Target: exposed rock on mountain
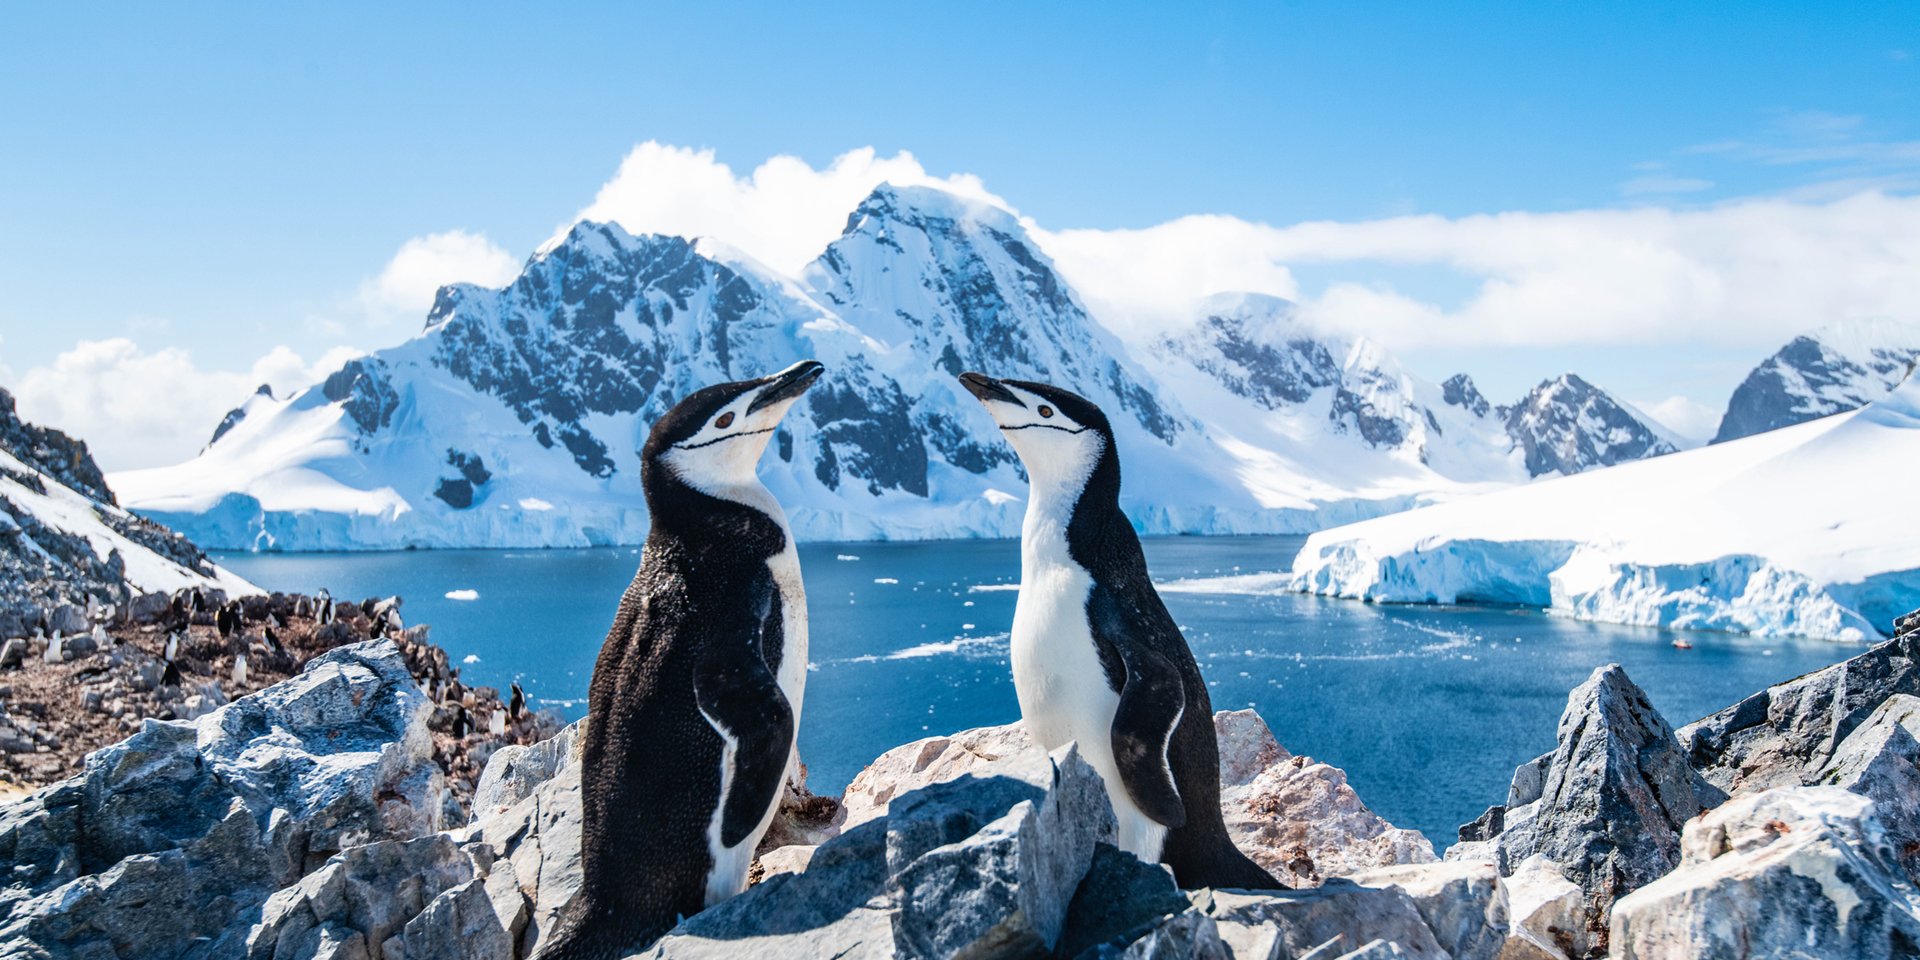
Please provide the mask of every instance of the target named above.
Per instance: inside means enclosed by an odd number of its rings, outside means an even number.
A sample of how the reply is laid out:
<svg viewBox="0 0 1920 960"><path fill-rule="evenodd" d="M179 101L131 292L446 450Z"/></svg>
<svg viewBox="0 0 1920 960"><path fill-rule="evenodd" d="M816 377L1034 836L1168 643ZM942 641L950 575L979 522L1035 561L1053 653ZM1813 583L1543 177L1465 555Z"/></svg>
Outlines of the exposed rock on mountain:
<svg viewBox="0 0 1920 960"><path fill-rule="evenodd" d="M1754 368L1734 392L1713 441L1719 443L1859 408L1882 397L1910 374L1920 357L1920 326L1881 320L1837 324L1797 337Z"/></svg>
<svg viewBox="0 0 1920 960"><path fill-rule="evenodd" d="M1653 424L1580 377L1570 373L1541 383L1517 404L1498 410L1509 434L1522 452L1529 475L1536 477L1555 473L1568 475L1594 468L1676 452L1678 446Z"/></svg>
<svg viewBox="0 0 1920 960"><path fill-rule="evenodd" d="M259 591L243 580L211 563L200 549L181 536L120 508L84 443L57 431L25 423L17 417L11 395L0 389L0 641L39 630L52 634L56 616L70 633L77 629L59 608L124 603L137 594L197 586L239 593Z"/></svg>
<svg viewBox="0 0 1920 960"><path fill-rule="evenodd" d="M1434 495L1527 478L1511 436L1482 404L1448 405L1441 388L1412 378L1373 344L1319 336L1297 325L1284 301L1245 296L1209 300L1194 329L1162 342L1129 347L1092 316L1017 219L1002 209L931 189L879 186L849 216L844 233L796 277L779 276L718 242L631 235L614 224L581 223L529 260L519 278L499 291L458 284L441 290L418 337L346 364L322 383L284 400L259 393L222 421L209 448L187 465L115 475L130 505L220 548L335 549L453 546L566 546L639 542L647 526L634 457L650 423L673 401L701 385L759 375L812 356L829 371L779 432L761 472L803 539L844 539L1008 535L1019 529L1024 478L1004 442L952 377L967 369L1055 383L1094 399L1112 419L1128 468L1122 503L1147 532L1294 532L1397 509ZM1565 439L1600 462L1632 454L1620 439ZM1588 423L1567 413L1575 435Z"/></svg>

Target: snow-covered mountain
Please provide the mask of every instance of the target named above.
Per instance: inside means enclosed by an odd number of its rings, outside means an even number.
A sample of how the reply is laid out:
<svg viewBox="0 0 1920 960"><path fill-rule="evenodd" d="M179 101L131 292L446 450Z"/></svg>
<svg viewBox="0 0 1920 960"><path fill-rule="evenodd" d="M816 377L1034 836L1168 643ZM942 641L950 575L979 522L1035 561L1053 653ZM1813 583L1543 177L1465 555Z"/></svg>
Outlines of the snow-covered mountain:
<svg viewBox="0 0 1920 960"><path fill-rule="evenodd" d="M1497 410L1509 436L1523 453L1529 475L1536 477L1552 474L1569 475L1592 469L1676 452L1682 444L1656 422L1570 372L1536 386L1517 404Z"/></svg>
<svg viewBox="0 0 1920 960"><path fill-rule="evenodd" d="M258 592L252 585L210 562L198 548L179 535L121 509L84 443L56 431L20 421L11 394L0 388L0 636L17 636L58 605L125 602L130 592L159 592L191 586L217 587L236 594Z"/></svg>
<svg viewBox="0 0 1920 960"><path fill-rule="evenodd" d="M1859 408L1888 394L1920 361L1920 326L1883 319L1843 322L1797 337L1754 368L1734 392L1713 442L1724 442Z"/></svg>
<svg viewBox="0 0 1920 960"><path fill-rule="evenodd" d="M116 474L112 481L134 507L215 547L299 549L578 545L639 542L647 526L635 455L651 422L680 396L705 383L750 377L813 356L830 371L789 417L761 471L803 539L851 539L1012 535L1019 529L1025 481L1008 447L953 375L968 369L1062 384L1100 403L1114 422L1126 467L1123 502L1147 532L1301 532L1527 479L1527 458L1500 411L1410 376L1372 343L1317 336L1297 326L1284 300L1220 297L1200 306L1193 328L1163 342L1127 345L1096 320L1017 220L1003 209L933 189L881 186L851 212L842 235L797 276L782 276L716 241L632 235L613 224L581 223L532 259L507 288L444 287L415 339L350 362L321 384L282 400L262 391L226 417L201 456L180 466ZM1573 431L1616 428L1571 408L1563 418ZM1597 435L1576 448L1611 451L1620 445Z"/></svg>
<svg viewBox="0 0 1920 960"><path fill-rule="evenodd" d="M1495 602L1547 607L1581 619L1762 634L1867 640L1891 629L1892 618L1920 604L1920 505L1907 464L1920 463L1920 378L1910 377L1892 393L1855 411L1719 444L1322 531L1309 538L1290 575L1275 576L1267 586L1385 602Z"/></svg>

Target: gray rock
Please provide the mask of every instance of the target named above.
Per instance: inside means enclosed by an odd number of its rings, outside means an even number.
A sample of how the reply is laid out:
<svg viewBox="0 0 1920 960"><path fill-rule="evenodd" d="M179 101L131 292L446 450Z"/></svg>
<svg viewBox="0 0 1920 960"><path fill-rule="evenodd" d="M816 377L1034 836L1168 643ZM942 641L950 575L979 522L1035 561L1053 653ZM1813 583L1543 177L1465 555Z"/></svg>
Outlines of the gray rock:
<svg viewBox="0 0 1920 960"><path fill-rule="evenodd" d="M1497 960L1510 932L1508 897L1497 869L1491 864L1454 862L1396 866L1367 871L1351 879L1363 886L1396 889L1412 899L1440 947L1455 960Z"/></svg>
<svg viewBox="0 0 1920 960"><path fill-rule="evenodd" d="M1222 939L1214 918L1190 909L1171 916L1126 945L1103 944L1075 956L1080 960L1235 960L1235 955Z"/></svg>
<svg viewBox="0 0 1920 960"><path fill-rule="evenodd" d="M1712 784L1729 795L1809 782L1833 756L1838 746L1884 702L1895 694L1920 695L1920 631L1892 639L1844 662L1774 686L1681 729L1677 734L1693 766Z"/></svg>
<svg viewBox="0 0 1920 960"><path fill-rule="evenodd" d="M1811 777L1814 783L1844 788L1873 800L1878 817L1911 876L1920 874L1920 698L1898 693L1888 699L1841 743L1827 763Z"/></svg>
<svg viewBox="0 0 1920 960"><path fill-rule="evenodd" d="M1521 766L1509 798L1537 797L1506 812L1495 850L1503 873L1510 873L1529 856L1542 855L1562 865L1569 878L1584 889L1600 912L1615 898L1667 873L1678 860L1680 827L1700 809L1692 773L1670 727L1617 664L1602 667L1572 692L1559 723L1558 745L1550 755L1536 792L1530 782L1532 765Z"/></svg>
<svg viewBox="0 0 1920 960"><path fill-rule="evenodd" d="M348 846L387 838L417 836L434 830L441 775L432 758L426 702L391 643L343 646L315 660L303 674L230 704L193 723L149 721L127 741L94 752L80 776L34 793L0 810L0 955L29 941L48 952L109 956L122 945L139 944L139 957L183 957L203 938L226 943L247 911Z"/></svg>
<svg viewBox="0 0 1920 960"><path fill-rule="evenodd" d="M585 720L567 726L552 737L531 745L507 745L497 749L488 760L476 786L472 805L474 822L502 812L531 796L540 785L552 780L573 757L578 732Z"/></svg>
<svg viewBox="0 0 1920 960"><path fill-rule="evenodd" d="M1615 958L1730 957L1858 958L1920 955L1920 907L1868 799L1834 787L1790 787L1738 797L1686 826L1682 864L1676 871L1615 903L1609 945Z"/></svg>
<svg viewBox="0 0 1920 960"><path fill-rule="evenodd" d="M1571 960L1588 955L1604 928L1597 927L1587 908L1586 896L1579 886L1568 880L1558 866L1545 858L1536 856L1522 863L1502 882L1507 894L1510 923L1509 938L1500 954L1501 960Z"/></svg>
<svg viewBox="0 0 1920 960"><path fill-rule="evenodd" d="M142 625L156 623L168 609L171 598L169 594L156 592L136 595L129 600L124 609L125 618L135 624Z"/></svg>
<svg viewBox="0 0 1920 960"><path fill-rule="evenodd" d="M1118 953L1178 915L1190 912L1190 902L1176 885L1169 870L1158 864L1149 864L1107 843L1096 846L1087 872L1068 909L1066 923L1055 952L1071 958L1090 952L1100 956L1123 955Z"/></svg>
<svg viewBox="0 0 1920 960"><path fill-rule="evenodd" d="M99 652L100 646L88 632L64 638L64 650L68 660L77 660L94 655Z"/></svg>
<svg viewBox="0 0 1920 960"><path fill-rule="evenodd" d="M1334 957L1380 939L1396 945L1409 957L1438 960L1448 955L1435 939L1413 900L1398 889L1364 887L1340 878L1318 887L1290 891L1253 893L1213 890L1193 891L1195 908L1216 920L1218 933L1236 958L1297 958L1327 946L1337 946L1323 956Z"/></svg>
<svg viewBox="0 0 1920 960"><path fill-rule="evenodd" d="M23 663L28 653L28 643L25 638L15 637L6 640L0 647L0 669L7 669L19 666Z"/></svg>
<svg viewBox="0 0 1920 960"><path fill-rule="evenodd" d="M961 839L928 848L929 841L978 815L971 803L954 802L969 793L986 794L965 780L934 786L896 802L888 822L888 861L896 910L893 922L896 951L912 957L1019 957L1050 949L1059 941L1069 904L1086 871L1097 842L1113 842L1116 828L1102 779L1071 745L1055 755L1054 786L1041 801L1021 800L1003 815Z"/></svg>
<svg viewBox="0 0 1920 960"><path fill-rule="evenodd" d="M442 892L405 926L402 937L406 960L513 960L515 953L515 934L509 928L512 919L499 916L485 879L476 878Z"/></svg>
<svg viewBox="0 0 1920 960"><path fill-rule="evenodd" d="M62 604L53 608L47 615L47 631L71 635L85 633L90 628L84 607L76 604Z"/></svg>

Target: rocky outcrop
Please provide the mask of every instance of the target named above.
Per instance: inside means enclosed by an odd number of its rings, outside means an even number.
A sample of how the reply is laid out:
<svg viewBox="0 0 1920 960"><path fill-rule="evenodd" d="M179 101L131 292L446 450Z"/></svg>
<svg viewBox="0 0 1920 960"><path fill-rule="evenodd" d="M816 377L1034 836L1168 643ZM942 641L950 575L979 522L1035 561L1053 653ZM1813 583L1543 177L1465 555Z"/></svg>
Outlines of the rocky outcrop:
<svg viewBox="0 0 1920 960"><path fill-rule="evenodd" d="M1617 664L1600 668L1571 694L1559 724L1556 750L1517 769L1505 805L1482 819L1483 827L1499 826L1482 851L1489 852L1504 874L1512 874L1522 862L1539 855L1558 865L1584 892L1592 907L1591 928L1604 929L1605 908L1616 898L1665 874L1678 862L1680 829L1701 807L1693 776L1672 730Z"/></svg>
<svg viewBox="0 0 1920 960"><path fill-rule="evenodd" d="M1858 958L1920 956L1920 900L1897 863L1895 850L1878 821L1872 800L1832 787L1788 787L1737 798L1687 825L1680 869L1619 901L1614 907L1610 940L1615 958L1732 957Z"/></svg>
<svg viewBox="0 0 1920 960"><path fill-rule="evenodd" d="M1920 631L1905 628L1896 637L1842 663L1776 685L1683 728L1677 733L1692 765L1714 786L1729 794L1811 782L1834 755L1840 744L1885 702L1897 694L1920 696Z"/></svg>
<svg viewBox="0 0 1920 960"><path fill-rule="evenodd" d="M346 848L379 840L423 836L440 828L442 782L426 723L430 707L392 643L366 643L342 648L319 658L300 676L222 707L191 723L149 721L132 738L89 756L84 773L0 809L0 863L8 884L0 890L0 954L15 950L46 957L174 957L208 949L201 938L230 947L256 905Z"/></svg>
<svg viewBox="0 0 1920 960"><path fill-rule="evenodd" d="M1382 866L1431 862L1436 859L1431 844L1419 832L1398 828L1371 811L1347 783L1343 770L1286 752L1257 713L1243 710L1216 713L1215 724L1221 752L1222 810L1230 834L1245 853L1281 879L1304 886ZM843 798L847 829L884 814L892 797L967 774L1008 777L1042 785L1049 774L1045 755L1017 723L924 739L886 752L853 779Z"/></svg>

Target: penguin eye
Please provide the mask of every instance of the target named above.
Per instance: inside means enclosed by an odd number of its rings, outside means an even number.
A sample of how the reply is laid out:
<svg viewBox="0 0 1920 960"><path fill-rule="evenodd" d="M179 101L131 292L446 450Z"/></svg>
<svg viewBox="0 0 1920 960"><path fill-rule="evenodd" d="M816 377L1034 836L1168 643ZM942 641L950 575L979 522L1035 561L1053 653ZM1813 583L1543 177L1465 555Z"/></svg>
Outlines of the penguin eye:
<svg viewBox="0 0 1920 960"><path fill-rule="evenodd" d="M730 427L734 421L736 415L730 411L721 415L714 423L715 427L723 429Z"/></svg>
<svg viewBox="0 0 1920 960"><path fill-rule="evenodd" d="M1039 414L1044 418L1050 418L1054 416L1054 412L1053 408L1047 405L1040 405L1037 409Z"/></svg>

